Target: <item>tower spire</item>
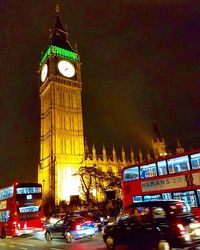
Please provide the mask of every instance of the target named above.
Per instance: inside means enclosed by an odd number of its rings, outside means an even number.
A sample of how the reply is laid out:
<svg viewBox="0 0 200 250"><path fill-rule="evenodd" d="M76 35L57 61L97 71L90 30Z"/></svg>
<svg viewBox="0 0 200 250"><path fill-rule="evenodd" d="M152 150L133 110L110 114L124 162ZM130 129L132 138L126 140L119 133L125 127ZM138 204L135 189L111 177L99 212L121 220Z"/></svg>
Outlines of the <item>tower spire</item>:
<svg viewBox="0 0 200 250"><path fill-rule="evenodd" d="M68 28L63 26L60 15L60 8L58 4L56 6L56 19L54 27L51 30L51 32L49 40L49 45L51 45L59 47L65 49L69 51L75 52L75 51L72 47L69 42L69 37L67 29Z"/></svg>
<svg viewBox="0 0 200 250"><path fill-rule="evenodd" d="M93 161L96 162L97 160L96 150L94 145L94 143L92 149Z"/></svg>
<svg viewBox="0 0 200 250"><path fill-rule="evenodd" d="M143 161L143 156L141 148L139 148L139 162L142 163Z"/></svg>
<svg viewBox="0 0 200 250"><path fill-rule="evenodd" d="M179 139L177 137L177 142L176 153L179 154L180 153L184 153L184 149L180 143Z"/></svg>
<svg viewBox="0 0 200 250"><path fill-rule="evenodd" d="M158 127L156 120L154 120L153 125L154 140L155 142L158 141L162 142L162 139L159 128Z"/></svg>
<svg viewBox="0 0 200 250"><path fill-rule="evenodd" d="M84 154L85 152L85 158L87 158L89 154L89 148L87 142L87 138L85 137L84 147L85 151Z"/></svg>
<svg viewBox="0 0 200 250"><path fill-rule="evenodd" d="M125 151L123 145L122 146L122 162L125 163L126 162L126 158Z"/></svg>
<svg viewBox="0 0 200 250"><path fill-rule="evenodd" d="M135 159L134 154L132 147L131 148L131 154L130 152L131 158L131 164L134 164L135 163Z"/></svg>
<svg viewBox="0 0 200 250"><path fill-rule="evenodd" d="M104 162L107 162L107 156L105 146L103 142L103 158Z"/></svg>
<svg viewBox="0 0 200 250"><path fill-rule="evenodd" d="M158 127L157 123L154 119L153 126L153 135L152 144L154 155L154 156L156 159L161 156L163 156L167 154L166 150L166 146L165 143L164 138L161 137L160 131Z"/></svg>
<svg viewBox="0 0 200 250"><path fill-rule="evenodd" d="M114 163L115 162L117 162L117 158L116 151L114 146L113 144L112 154Z"/></svg>
<svg viewBox="0 0 200 250"><path fill-rule="evenodd" d="M60 10L59 4L57 4L56 7L56 13L59 14Z"/></svg>

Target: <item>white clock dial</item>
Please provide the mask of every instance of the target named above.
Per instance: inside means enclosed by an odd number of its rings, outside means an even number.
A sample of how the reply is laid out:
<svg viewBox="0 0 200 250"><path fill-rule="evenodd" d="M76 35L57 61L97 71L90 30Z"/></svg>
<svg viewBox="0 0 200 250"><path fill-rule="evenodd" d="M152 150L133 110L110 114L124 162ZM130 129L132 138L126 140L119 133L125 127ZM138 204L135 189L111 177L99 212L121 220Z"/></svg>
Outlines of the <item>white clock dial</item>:
<svg viewBox="0 0 200 250"><path fill-rule="evenodd" d="M65 76L66 77L70 78L74 76L75 74L75 68L73 64L68 61L64 60L61 60L58 64L58 68L61 74Z"/></svg>
<svg viewBox="0 0 200 250"><path fill-rule="evenodd" d="M41 81L44 82L47 76L48 71L48 67L47 64L44 64L41 71Z"/></svg>

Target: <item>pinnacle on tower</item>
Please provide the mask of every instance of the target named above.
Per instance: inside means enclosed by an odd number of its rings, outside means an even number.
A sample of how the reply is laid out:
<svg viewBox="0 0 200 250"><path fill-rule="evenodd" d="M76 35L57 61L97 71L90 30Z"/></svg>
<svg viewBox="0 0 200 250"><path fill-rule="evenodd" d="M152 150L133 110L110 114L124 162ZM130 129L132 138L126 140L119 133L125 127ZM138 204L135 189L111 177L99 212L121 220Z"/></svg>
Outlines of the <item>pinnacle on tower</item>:
<svg viewBox="0 0 200 250"><path fill-rule="evenodd" d="M113 144L112 154L114 163L115 162L117 162L116 150L115 149Z"/></svg>
<svg viewBox="0 0 200 250"><path fill-rule="evenodd" d="M59 13L60 12L60 8L58 3L56 6L56 13Z"/></svg>
<svg viewBox="0 0 200 250"><path fill-rule="evenodd" d="M132 149L132 146L131 149L130 155L131 159L131 164L135 164L135 160L134 153Z"/></svg>
<svg viewBox="0 0 200 250"><path fill-rule="evenodd" d="M151 156L149 150L147 150L147 161L150 161L151 160Z"/></svg>
<svg viewBox="0 0 200 250"><path fill-rule="evenodd" d="M104 143L103 144L103 159L106 163L107 159L106 151Z"/></svg>
<svg viewBox="0 0 200 250"><path fill-rule="evenodd" d="M154 120L153 125L153 132L154 136L153 134L154 139L153 137L154 142L160 141L161 143L162 141L162 139L159 128L158 127L156 120Z"/></svg>
<svg viewBox="0 0 200 250"><path fill-rule="evenodd" d="M123 145L122 146L122 160L125 164L126 160L126 157Z"/></svg>
<svg viewBox="0 0 200 250"><path fill-rule="evenodd" d="M94 143L92 149L93 161L96 162L97 160L96 150L94 145Z"/></svg>
<svg viewBox="0 0 200 250"><path fill-rule="evenodd" d="M166 149L165 141L164 140L161 136L160 131L157 124L155 120L154 119L153 128L153 135L152 144L154 156L156 159L161 156L163 156L167 154Z"/></svg>
<svg viewBox="0 0 200 250"><path fill-rule="evenodd" d="M75 51L70 44L69 40L69 36L67 30L67 26L66 29L62 23L60 16L60 9L58 4L57 3L56 10L56 21L54 27L52 28L49 40L49 45L57 46L57 47L65 49L69 51L75 52Z"/></svg>
<svg viewBox="0 0 200 250"><path fill-rule="evenodd" d="M184 149L180 143L179 139L177 137L177 142L176 153L179 154L180 153L184 153L185 150Z"/></svg>
<svg viewBox="0 0 200 250"><path fill-rule="evenodd" d="M86 158L89 154L89 148L87 142L87 138L85 137L84 147L85 149L85 156Z"/></svg>
<svg viewBox="0 0 200 250"><path fill-rule="evenodd" d="M140 147L139 152L139 161L140 163L143 162L143 155Z"/></svg>

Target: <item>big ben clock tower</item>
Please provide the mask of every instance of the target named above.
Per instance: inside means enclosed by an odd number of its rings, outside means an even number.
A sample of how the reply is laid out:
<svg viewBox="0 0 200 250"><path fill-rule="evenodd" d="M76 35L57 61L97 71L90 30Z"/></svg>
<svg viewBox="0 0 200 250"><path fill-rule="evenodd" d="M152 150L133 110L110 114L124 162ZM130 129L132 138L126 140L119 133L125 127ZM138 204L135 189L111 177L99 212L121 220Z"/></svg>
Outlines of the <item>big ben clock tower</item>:
<svg viewBox="0 0 200 250"><path fill-rule="evenodd" d="M43 191L44 199L53 198L58 205L61 200L69 201L71 195L79 195L79 178L73 175L79 168L84 156L84 143L81 94L82 88L80 63L80 59L77 51L73 49L69 42L68 33L66 29L63 25L60 18L59 8L57 6L56 11L56 19L55 26L52 28L49 40L49 45L47 49L43 54L40 64L40 89L41 111L41 125L40 148L40 163L38 169L38 180L43 186Z"/></svg>

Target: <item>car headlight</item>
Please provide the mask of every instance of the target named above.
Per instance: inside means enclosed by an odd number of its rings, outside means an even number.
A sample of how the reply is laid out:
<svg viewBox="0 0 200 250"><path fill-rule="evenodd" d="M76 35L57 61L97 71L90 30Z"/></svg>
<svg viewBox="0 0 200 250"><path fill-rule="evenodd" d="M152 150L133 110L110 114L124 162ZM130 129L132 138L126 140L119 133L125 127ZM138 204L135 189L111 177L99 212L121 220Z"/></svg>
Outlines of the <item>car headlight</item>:
<svg viewBox="0 0 200 250"><path fill-rule="evenodd" d="M185 241L190 241L191 239L190 235L188 234L186 234L182 237L184 237Z"/></svg>
<svg viewBox="0 0 200 250"><path fill-rule="evenodd" d="M54 219L52 217L50 220L51 225L52 224L54 223Z"/></svg>
<svg viewBox="0 0 200 250"><path fill-rule="evenodd" d="M104 218L102 217L100 217L100 221L103 222L104 220Z"/></svg>

